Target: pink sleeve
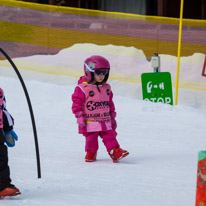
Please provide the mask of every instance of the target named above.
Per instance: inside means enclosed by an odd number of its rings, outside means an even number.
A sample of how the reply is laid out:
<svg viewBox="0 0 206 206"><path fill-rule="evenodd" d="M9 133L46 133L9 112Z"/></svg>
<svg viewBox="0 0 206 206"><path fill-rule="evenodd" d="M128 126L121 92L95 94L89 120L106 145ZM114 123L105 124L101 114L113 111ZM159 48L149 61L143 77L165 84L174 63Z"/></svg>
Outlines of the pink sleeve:
<svg viewBox="0 0 206 206"><path fill-rule="evenodd" d="M111 90L110 94L109 101L110 112L111 118L115 118L116 117L115 106L113 100L113 93Z"/></svg>
<svg viewBox="0 0 206 206"><path fill-rule="evenodd" d="M84 111L84 110L85 96L84 92L81 89L81 88L77 86L75 89L75 90L72 96L72 100L73 102L72 107L72 111L75 115L75 117L79 117L79 116L83 115Z"/></svg>

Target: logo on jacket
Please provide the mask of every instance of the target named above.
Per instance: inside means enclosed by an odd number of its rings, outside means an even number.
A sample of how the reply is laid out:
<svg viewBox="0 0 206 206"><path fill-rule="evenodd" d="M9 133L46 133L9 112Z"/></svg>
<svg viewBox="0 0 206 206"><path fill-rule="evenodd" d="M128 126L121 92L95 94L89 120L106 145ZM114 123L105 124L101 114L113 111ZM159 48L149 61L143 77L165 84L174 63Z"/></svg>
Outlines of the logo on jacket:
<svg viewBox="0 0 206 206"><path fill-rule="evenodd" d="M108 107L109 105L109 101L104 101L98 102L90 101L88 102L87 102L86 106L89 111L92 111L96 109L100 109L104 107Z"/></svg>
<svg viewBox="0 0 206 206"><path fill-rule="evenodd" d="M92 90L90 91L89 92L89 96L92 97L95 95L94 91Z"/></svg>

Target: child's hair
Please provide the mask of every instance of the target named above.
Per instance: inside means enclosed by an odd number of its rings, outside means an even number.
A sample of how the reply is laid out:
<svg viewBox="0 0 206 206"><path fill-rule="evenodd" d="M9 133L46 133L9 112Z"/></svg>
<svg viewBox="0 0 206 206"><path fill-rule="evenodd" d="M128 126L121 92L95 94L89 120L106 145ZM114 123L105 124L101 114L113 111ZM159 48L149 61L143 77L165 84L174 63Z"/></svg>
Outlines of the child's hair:
<svg viewBox="0 0 206 206"><path fill-rule="evenodd" d="M84 65L84 75L88 83L90 83L94 81L94 73L95 69L106 69L110 70L110 66L109 61L105 58L101 56L95 55L94 55L90 57L85 60ZM109 75L109 71L105 76L105 77L102 83L100 84L106 83L108 79Z"/></svg>

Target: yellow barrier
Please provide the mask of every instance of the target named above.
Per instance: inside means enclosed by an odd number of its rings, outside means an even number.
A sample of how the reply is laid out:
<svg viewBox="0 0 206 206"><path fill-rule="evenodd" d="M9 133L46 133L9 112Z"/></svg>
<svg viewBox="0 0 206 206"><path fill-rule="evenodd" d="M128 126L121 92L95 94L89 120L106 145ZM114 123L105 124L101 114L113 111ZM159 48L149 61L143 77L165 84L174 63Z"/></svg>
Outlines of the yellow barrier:
<svg viewBox="0 0 206 206"><path fill-rule="evenodd" d="M177 56L178 18L170 18L130 14L83 9L56 6L46 5L10 0L1 0L0 5L5 13L1 16L1 20L0 24L1 28L0 33L0 40L23 43L61 49L64 48L69 47L76 43L93 43L99 45L113 44L114 45L133 46L138 49L142 49L147 57L151 57L154 52L162 54L168 54ZM183 25L185 28L183 31L183 41L185 35L185 40L182 44L182 55L185 56L191 55L196 52L203 53L206 49L206 43L194 43L194 39L198 39L197 35L204 37L204 28L206 28L205 20L189 20L183 19ZM47 23L42 26L37 24L42 22L41 16L38 12L48 12L44 14L48 14ZM65 22L61 22L64 20L65 16L59 18L51 24L57 24L56 28L49 24L52 18L56 18L56 15L70 15L70 16L66 16ZM103 28L91 29L93 28L85 29L84 28L92 26L92 23L99 24ZM60 28L58 24L68 24L75 24L75 28L70 27ZM22 18L28 18L26 23L20 24ZM32 10L37 12L32 17L31 12ZM71 15L74 15L78 18L70 19ZM191 35L192 41L187 40ZM13 21L7 21L12 17ZM196 27L197 29L196 33L194 33ZM21 11L17 10L21 7ZM25 17L21 17L24 13ZM54 16L48 16L54 14ZM20 22L14 22L18 20Z"/></svg>

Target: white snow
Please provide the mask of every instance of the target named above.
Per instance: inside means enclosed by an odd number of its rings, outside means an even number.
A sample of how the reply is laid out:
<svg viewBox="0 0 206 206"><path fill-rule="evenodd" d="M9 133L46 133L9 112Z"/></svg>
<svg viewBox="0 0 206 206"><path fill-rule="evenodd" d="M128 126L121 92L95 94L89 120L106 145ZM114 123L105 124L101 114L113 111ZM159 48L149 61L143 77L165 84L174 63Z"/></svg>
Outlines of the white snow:
<svg viewBox="0 0 206 206"><path fill-rule="evenodd" d="M63 84L39 81L26 78L25 82L31 99L36 122L39 144L41 164L42 178L38 179L32 126L28 107L23 90L17 78L0 75L0 87L4 89L7 101L7 108L15 119L15 130L18 135L19 139L14 148L9 148L9 162L13 183L20 188L22 195L0 200L0 205L9 206L13 205L28 206L111 206L115 205L122 206L193 206L195 202L197 166L198 151L205 150L205 131L206 113L198 108L181 105L175 106L146 102L117 93L116 81L110 81L111 85L115 87L114 98L117 113L118 133L117 138L122 148L129 151L130 155L116 164L111 161L100 138L97 162L89 163L84 162L85 151L84 150L85 140L83 136L78 134L76 121L71 111L71 96L76 85L77 79L70 77L65 77ZM47 75L43 76L49 79L62 78L58 76ZM127 90L130 86L126 81L121 89ZM29 76L36 77L31 71Z"/></svg>

